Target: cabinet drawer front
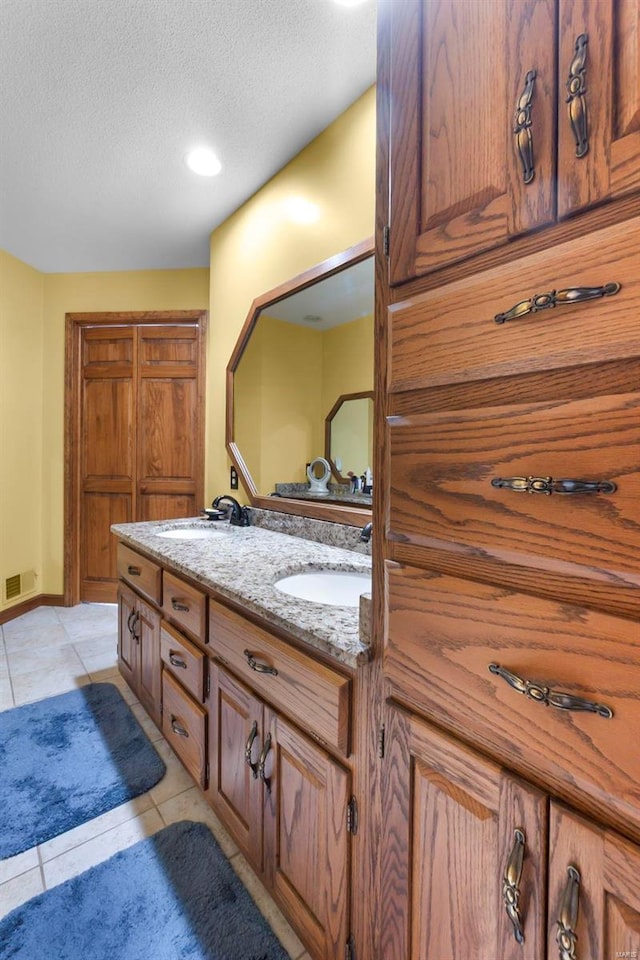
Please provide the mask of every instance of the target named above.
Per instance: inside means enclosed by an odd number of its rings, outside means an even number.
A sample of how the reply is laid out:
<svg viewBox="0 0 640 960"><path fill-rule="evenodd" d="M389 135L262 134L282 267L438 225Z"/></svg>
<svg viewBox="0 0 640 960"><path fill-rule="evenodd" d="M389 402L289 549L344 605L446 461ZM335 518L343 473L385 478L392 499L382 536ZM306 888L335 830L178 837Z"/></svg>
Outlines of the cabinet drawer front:
<svg viewBox="0 0 640 960"><path fill-rule="evenodd" d="M527 404L390 419L391 478L390 539L422 547L454 552L469 559L481 557L532 569L532 577L547 572L637 588L640 583L640 393L572 401ZM615 493L529 494L491 483L521 477L614 482Z"/></svg>
<svg viewBox="0 0 640 960"><path fill-rule="evenodd" d="M207 713L202 706L193 700L168 671L164 670L162 678L163 705L162 724L162 731L165 737L194 779L204 788L205 784L206 730Z"/></svg>
<svg viewBox="0 0 640 960"><path fill-rule="evenodd" d="M225 662L231 666L236 674L271 704L278 707L293 720L347 756L350 749L350 707L351 681L246 620L234 612L211 601L209 616L209 632L211 649ZM277 674L260 672L260 667L274 668Z"/></svg>
<svg viewBox="0 0 640 960"><path fill-rule="evenodd" d="M168 623L163 622L161 629L161 658L165 665L165 669L172 673L181 684L201 703L204 699L204 665L205 655L192 643L184 637Z"/></svg>
<svg viewBox="0 0 640 960"><path fill-rule="evenodd" d="M206 644L206 595L181 579L165 571L163 575L163 610L165 617L189 633L196 640Z"/></svg>
<svg viewBox="0 0 640 960"><path fill-rule="evenodd" d="M392 305L389 312L391 378L391 392L574 366L580 364L638 356L637 314L640 307L640 220L632 220L483 273ZM547 293L585 287L599 287L615 282L622 286L617 294L584 302L566 303L499 324L493 319L521 302Z"/></svg>
<svg viewBox="0 0 640 960"><path fill-rule="evenodd" d="M640 661L638 657L638 623L578 607L537 598L501 588L391 564L387 568L389 599L389 626L384 658L385 674L398 698L408 698L423 713L485 748L488 744L506 763L526 775L542 774L553 789L574 800L586 793L603 814L640 825L640 761L637 746L640 736ZM550 694L563 693L609 708L614 714L608 719L597 713L547 706L535 686L527 696L488 669L494 663L519 678L550 689Z"/></svg>
<svg viewBox="0 0 640 960"><path fill-rule="evenodd" d="M119 577L134 586L137 591L149 598L153 603L160 604L162 596L162 575L160 566L119 541L117 548L117 569Z"/></svg>

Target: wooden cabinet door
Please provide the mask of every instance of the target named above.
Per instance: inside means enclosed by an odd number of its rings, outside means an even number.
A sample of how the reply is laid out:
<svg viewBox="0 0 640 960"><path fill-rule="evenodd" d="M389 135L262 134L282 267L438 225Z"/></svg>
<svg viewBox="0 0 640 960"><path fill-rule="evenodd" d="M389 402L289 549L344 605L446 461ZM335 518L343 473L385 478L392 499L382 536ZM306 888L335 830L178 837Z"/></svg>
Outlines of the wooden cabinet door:
<svg viewBox="0 0 640 960"><path fill-rule="evenodd" d="M264 744L263 713L262 703L244 686L217 664L212 662L209 668L211 672L209 716L209 748L210 764L208 798L244 854L259 872L263 867L263 815L262 784L258 777L258 761Z"/></svg>
<svg viewBox="0 0 640 960"><path fill-rule="evenodd" d="M558 216L564 217L582 208L638 190L640 185L640 4L637 0L560 0L558 104Z"/></svg>
<svg viewBox="0 0 640 960"><path fill-rule="evenodd" d="M556 9L552 0L485 0L476 3L465 0L386 0L381 6L381 33L390 41L390 281L396 284L503 243L509 238L552 221L555 216L555 149L553 129L556 91L555 44ZM525 175L519 143L527 156L529 142L534 174ZM526 79L535 70L535 79Z"/></svg>
<svg viewBox="0 0 640 960"><path fill-rule="evenodd" d="M118 666L121 674L129 686L136 692L139 667L138 645L136 641L133 629L133 621L136 611L135 606L137 598L133 591L119 583L118 592Z"/></svg>
<svg viewBox="0 0 640 960"><path fill-rule="evenodd" d="M640 957L640 889L637 882L640 871L640 849L611 831L600 828L558 804L552 802L550 825L548 957L552 960L575 956L582 960L617 960ZM577 912L574 922L568 909L563 912L562 905L566 898L568 885L577 891ZM564 921L564 936L565 946L575 942L575 952L561 953L558 941L561 917ZM576 870L579 876L579 886L575 882Z"/></svg>
<svg viewBox="0 0 640 960"><path fill-rule="evenodd" d="M270 750L264 765L265 843L265 867L272 890L317 956L331 960L342 960L349 935L349 844L347 826L347 807L350 796L350 774L318 746L275 713L265 708L265 729L271 738Z"/></svg>
<svg viewBox="0 0 640 960"><path fill-rule="evenodd" d="M545 795L415 717L394 708L389 710L383 776L384 829L380 854L382 877L381 956L400 960L543 960L545 953L545 910L547 827ZM517 905L523 942L516 940L516 926L507 915L505 901ZM517 854L523 852L522 871L517 870Z"/></svg>
<svg viewBox="0 0 640 960"><path fill-rule="evenodd" d="M138 697L155 723L160 726L161 718L161 667L160 640L161 618L159 612L141 599L136 600L136 610L137 614L134 625L134 632L137 639L139 663L138 674Z"/></svg>

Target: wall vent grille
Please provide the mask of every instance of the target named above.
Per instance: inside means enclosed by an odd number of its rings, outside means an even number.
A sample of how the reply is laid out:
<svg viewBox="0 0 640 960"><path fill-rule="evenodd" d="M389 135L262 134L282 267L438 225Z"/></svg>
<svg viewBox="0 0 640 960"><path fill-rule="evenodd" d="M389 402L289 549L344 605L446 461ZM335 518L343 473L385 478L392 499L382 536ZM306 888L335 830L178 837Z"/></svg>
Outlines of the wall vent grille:
<svg viewBox="0 0 640 960"><path fill-rule="evenodd" d="M35 589L36 579L35 571L31 570L18 574L16 574L6 578L4 584L4 597L5 601L10 601L31 592Z"/></svg>

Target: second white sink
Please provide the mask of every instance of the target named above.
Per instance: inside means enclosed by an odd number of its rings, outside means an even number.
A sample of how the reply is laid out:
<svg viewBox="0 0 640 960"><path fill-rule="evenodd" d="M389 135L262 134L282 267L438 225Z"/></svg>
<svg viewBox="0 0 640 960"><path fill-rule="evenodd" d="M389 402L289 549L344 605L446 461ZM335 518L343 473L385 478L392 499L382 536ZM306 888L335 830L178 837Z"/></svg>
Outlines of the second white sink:
<svg viewBox="0 0 640 960"><path fill-rule="evenodd" d="M169 539L186 540L192 540L209 539L215 537L221 536L222 532L213 528L196 527L173 528L162 531L157 534L158 537Z"/></svg>
<svg viewBox="0 0 640 960"><path fill-rule="evenodd" d="M274 583L275 588L281 592L297 598L324 604L340 606L358 606L360 595L371 591L371 575L367 572L349 572L330 570L322 570L290 575Z"/></svg>

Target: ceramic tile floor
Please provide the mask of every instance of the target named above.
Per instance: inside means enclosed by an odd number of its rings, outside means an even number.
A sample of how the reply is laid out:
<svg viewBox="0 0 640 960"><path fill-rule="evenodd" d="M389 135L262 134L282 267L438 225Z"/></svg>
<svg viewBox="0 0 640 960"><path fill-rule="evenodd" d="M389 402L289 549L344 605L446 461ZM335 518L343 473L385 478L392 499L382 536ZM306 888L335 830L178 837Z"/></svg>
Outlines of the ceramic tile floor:
<svg viewBox="0 0 640 960"><path fill-rule="evenodd" d="M171 823L184 819L203 821L208 825L292 960L310 960L302 944L287 923L205 800L119 674L116 666L117 606L110 604L81 604L71 608L41 607L0 626L0 711L73 689L91 682L107 681L117 685L161 755L168 769L164 778L147 793L95 819L12 858L0 861L0 916L44 890L58 884Z"/></svg>

